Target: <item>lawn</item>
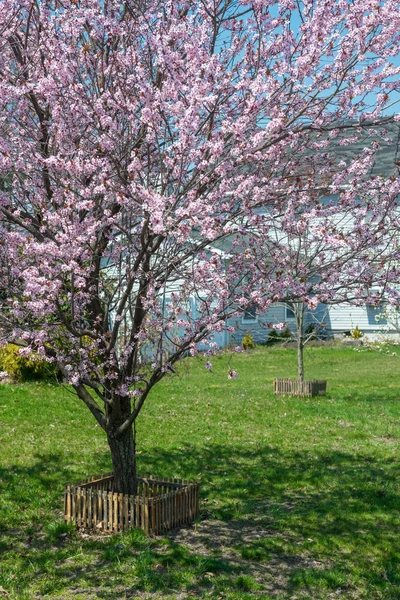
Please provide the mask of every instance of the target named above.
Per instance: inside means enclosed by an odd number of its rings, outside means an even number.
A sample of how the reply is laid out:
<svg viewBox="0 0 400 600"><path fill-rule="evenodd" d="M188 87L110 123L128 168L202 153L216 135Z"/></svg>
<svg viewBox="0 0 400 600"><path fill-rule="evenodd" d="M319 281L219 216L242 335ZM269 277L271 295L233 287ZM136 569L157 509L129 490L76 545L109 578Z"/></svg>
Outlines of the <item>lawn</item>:
<svg viewBox="0 0 400 600"><path fill-rule="evenodd" d="M62 522L62 485L111 469L104 435L84 406L66 389L47 384L0 385L0 597L22 599L45 598L117 600L127 598L182 599L190 597L237 600L256 598L281 600L366 599L400 599L400 493L399 489L400 393L400 359L371 352L359 353L350 348L324 347L306 350L306 377L328 379L328 396L319 398L273 397L272 377L295 376L296 361L294 349L258 349L234 356L225 354L213 359L213 372L206 371L203 358L188 359L180 365L178 375L165 379L149 398L138 425L139 471L146 473L201 481L201 517L194 527L174 532L165 537L147 539L137 529L117 536L80 535ZM238 371L239 379L227 380L228 366Z"/></svg>

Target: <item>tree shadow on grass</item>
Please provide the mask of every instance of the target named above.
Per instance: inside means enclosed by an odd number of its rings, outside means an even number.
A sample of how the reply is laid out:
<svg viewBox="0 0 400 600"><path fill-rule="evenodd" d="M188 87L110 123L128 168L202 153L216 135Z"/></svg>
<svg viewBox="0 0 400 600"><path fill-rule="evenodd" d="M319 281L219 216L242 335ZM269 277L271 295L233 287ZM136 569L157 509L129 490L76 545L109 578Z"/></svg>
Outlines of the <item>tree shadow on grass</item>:
<svg viewBox="0 0 400 600"><path fill-rule="evenodd" d="M18 554L20 571L27 574L14 584L21 594L33 582L51 575L41 593L54 594L56 590L68 590L75 595L89 593L98 598L138 597L146 593L173 595L178 591L198 595L243 589L246 576L250 576L263 592L285 598L304 593L316 599L331 591L344 598L356 597L355 585L363 585L371 599L385 596L388 600L399 597L400 579L396 565L400 556L398 509L399 505L398 464L392 459L378 459L372 455L356 456L342 451L316 456L303 452L291 452L265 446L242 447L215 445L196 447L187 445L171 450L155 449L140 457L140 470L164 477L179 476L201 482L201 520L193 527L172 532L164 539L146 539L141 533L132 532L116 537L79 539L60 538L55 540L45 530L50 521L61 518L63 484L76 480L76 470L64 466L64 457L55 454L37 455L28 467L17 465L8 469L0 469L0 556ZM104 471L108 456L99 456L99 473ZM79 547L83 564L75 558ZM352 575L356 571L358 584Z"/></svg>
<svg viewBox="0 0 400 600"><path fill-rule="evenodd" d="M263 566L265 581L274 581L265 587L272 593L278 589L292 592L309 587L313 581L317 589L348 589L350 571L357 571L357 576L369 590L370 598L374 597L374 589L384 592L387 599L400 597L400 579L399 462L394 458L382 458L366 453L358 455L336 451L315 455L308 452L288 451L267 446L249 444L247 449L218 445L206 446L199 452L188 445L164 454L158 449L141 459L151 472L172 476L180 472L185 478L201 480L203 497L202 509L208 518L191 537L190 544L198 551L221 549L223 555L232 556L232 549L255 571L254 565ZM187 531L183 530L174 536L175 541L189 544ZM258 568L257 578L262 577L263 569ZM351 598L349 590L342 595ZM311 597L317 597L315 589Z"/></svg>

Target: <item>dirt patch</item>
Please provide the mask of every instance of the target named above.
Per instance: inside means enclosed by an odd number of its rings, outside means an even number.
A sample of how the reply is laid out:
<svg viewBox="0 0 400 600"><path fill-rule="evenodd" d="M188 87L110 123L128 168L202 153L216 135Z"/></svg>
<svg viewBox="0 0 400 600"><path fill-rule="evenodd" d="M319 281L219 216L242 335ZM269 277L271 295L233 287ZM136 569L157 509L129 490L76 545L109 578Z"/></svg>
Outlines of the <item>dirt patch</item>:
<svg viewBox="0 0 400 600"><path fill-rule="evenodd" d="M250 546L259 540L265 540L268 536L275 535L276 531L262 523L234 522L224 522L216 520L205 520L191 529L183 529L173 532L168 536L175 542L183 545L195 554L207 557L215 556L215 551L218 551L218 558L234 566L238 575L244 574L253 577L256 582L262 586L261 595L267 593L271 596L291 592L290 577L294 569L326 569L332 565L327 561L323 563L301 555L277 556L272 555L264 560L243 559L237 548ZM293 596L289 594L288 598L301 598L301 592ZM253 592L256 597L258 592Z"/></svg>

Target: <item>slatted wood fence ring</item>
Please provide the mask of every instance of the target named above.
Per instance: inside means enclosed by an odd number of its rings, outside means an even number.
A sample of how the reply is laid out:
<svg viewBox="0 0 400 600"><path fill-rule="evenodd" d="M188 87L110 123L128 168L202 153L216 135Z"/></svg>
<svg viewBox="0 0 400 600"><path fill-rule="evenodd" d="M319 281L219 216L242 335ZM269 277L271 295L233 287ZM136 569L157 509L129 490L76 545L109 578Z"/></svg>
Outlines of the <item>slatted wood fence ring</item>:
<svg viewBox="0 0 400 600"><path fill-rule="evenodd" d="M108 473L100 476L91 478L78 483L66 486L64 494L64 506L65 520L76 524L79 528L97 530L113 533L120 532L132 527L142 528L147 534L161 534L176 527L193 522L197 518L199 510L199 484L173 479L157 479L150 476L138 477L138 495L134 496L113 492L113 473Z"/></svg>
<svg viewBox="0 0 400 600"><path fill-rule="evenodd" d="M298 379L290 378L278 378L274 380L274 394L301 396L310 396L325 395L326 393L327 384L326 380L322 380L302 381Z"/></svg>

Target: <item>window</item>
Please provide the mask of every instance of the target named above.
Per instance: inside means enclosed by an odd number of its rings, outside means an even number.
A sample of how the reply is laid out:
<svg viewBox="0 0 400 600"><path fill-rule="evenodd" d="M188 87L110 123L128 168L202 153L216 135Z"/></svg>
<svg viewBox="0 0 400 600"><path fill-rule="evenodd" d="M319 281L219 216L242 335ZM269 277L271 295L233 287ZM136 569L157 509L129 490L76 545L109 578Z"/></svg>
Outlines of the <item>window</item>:
<svg viewBox="0 0 400 600"><path fill-rule="evenodd" d="M387 324L387 320L384 311L384 306L381 304L377 306L367 305L367 311L368 323L371 325L379 326Z"/></svg>
<svg viewBox="0 0 400 600"><path fill-rule="evenodd" d="M286 321L295 320L294 306L293 303L287 303L285 306L285 319Z"/></svg>
<svg viewBox="0 0 400 600"><path fill-rule="evenodd" d="M243 314L242 321L243 323L256 322L257 320L257 310L255 305L251 305L253 306L250 306L245 310Z"/></svg>

